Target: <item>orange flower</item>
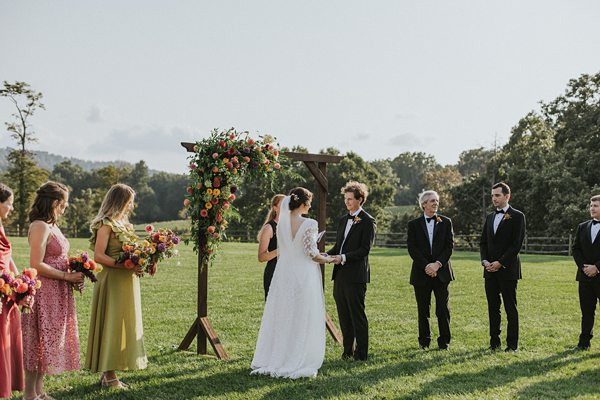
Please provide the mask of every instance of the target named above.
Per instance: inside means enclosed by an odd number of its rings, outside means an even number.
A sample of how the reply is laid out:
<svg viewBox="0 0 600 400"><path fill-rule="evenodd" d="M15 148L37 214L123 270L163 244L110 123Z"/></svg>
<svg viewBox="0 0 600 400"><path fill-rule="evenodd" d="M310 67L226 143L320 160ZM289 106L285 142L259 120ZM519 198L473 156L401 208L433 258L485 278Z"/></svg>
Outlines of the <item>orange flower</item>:
<svg viewBox="0 0 600 400"><path fill-rule="evenodd" d="M17 293L22 294L27 292L29 288L27 284L21 281L21 282L16 289Z"/></svg>
<svg viewBox="0 0 600 400"><path fill-rule="evenodd" d="M125 260L124 265L126 269L131 269L135 267L135 265L130 259L126 259L128 260Z"/></svg>
<svg viewBox="0 0 600 400"><path fill-rule="evenodd" d="M83 265L85 269L90 270L91 268L90 264L88 263L90 262L85 262Z"/></svg>
<svg viewBox="0 0 600 400"><path fill-rule="evenodd" d="M208 203L205 203L205 208L208 210L212 208L212 204L210 202L206 202Z"/></svg>
<svg viewBox="0 0 600 400"><path fill-rule="evenodd" d="M214 233L216 228L214 227L216 226L212 226L212 225L208 227L207 230L207 231L209 234L213 234Z"/></svg>
<svg viewBox="0 0 600 400"><path fill-rule="evenodd" d="M212 171L213 173L217 173L219 172L219 168L217 166L213 166Z"/></svg>
<svg viewBox="0 0 600 400"><path fill-rule="evenodd" d="M28 276L28 277L35 280L38 274L36 269L34 268L28 268L23 270L23 274Z"/></svg>
<svg viewBox="0 0 600 400"><path fill-rule="evenodd" d="M92 270L96 270L97 268L97 267L96 263L92 260L90 260L92 259L88 260L89 266L90 264L90 269Z"/></svg>

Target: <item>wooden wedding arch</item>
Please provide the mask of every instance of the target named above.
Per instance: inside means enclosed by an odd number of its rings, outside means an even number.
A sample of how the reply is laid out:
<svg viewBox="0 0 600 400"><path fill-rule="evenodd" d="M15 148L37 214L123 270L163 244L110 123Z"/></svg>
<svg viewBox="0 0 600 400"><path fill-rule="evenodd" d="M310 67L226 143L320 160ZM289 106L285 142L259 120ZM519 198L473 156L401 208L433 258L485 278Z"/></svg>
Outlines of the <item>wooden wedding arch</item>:
<svg viewBox="0 0 600 400"><path fill-rule="evenodd" d="M208 265L203 265L202 253L198 253L198 260L197 316L178 348L180 350L188 350L195 337L197 341L197 354L207 354L207 342L210 343L218 359L225 360L229 358L219 338L208 317L207 297L208 291ZM338 156L306 153L284 152L285 156L293 160L303 162L314 177L318 185L317 197L318 201L317 219L319 231L326 230L326 209L328 190L327 163L340 163L344 156ZM340 344L343 338L329 315L326 313L326 326L335 341ZM194 152L195 143L184 142L180 144L189 152ZM325 266L320 264L323 284L325 280ZM320 251L324 251L325 244L323 239L318 245Z"/></svg>

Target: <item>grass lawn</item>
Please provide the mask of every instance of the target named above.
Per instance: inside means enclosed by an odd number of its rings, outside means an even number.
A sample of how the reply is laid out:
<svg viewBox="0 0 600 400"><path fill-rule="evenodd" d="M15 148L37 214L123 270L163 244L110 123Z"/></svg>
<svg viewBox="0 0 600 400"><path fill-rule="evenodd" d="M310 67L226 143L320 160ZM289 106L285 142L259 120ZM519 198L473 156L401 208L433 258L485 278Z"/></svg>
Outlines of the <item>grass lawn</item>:
<svg viewBox="0 0 600 400"><path fill-rule="evenodd" d="M146 348L150 366L144 371L125 372L120 375L132 388L125 392L97 388L99 375L83 371L46 378L48 392L58 399L308 399L318 398L339 399L463 399L484 398L497 399L532 399L599 398L600 353L594 343L591 351L575 352L571 350L577 342L580 322L574 264L570 258L555 256L524 256L524 279L519 282L518 293L521 332L520 351L514 354L488 352L488 331L487 312L481 267L476 253L455 253L453 260L457 280L451 284L452 340L451 349L446 352L419 349L417 341L417 311L413 291L409 284L410 260L405 250L375 248L371 256L372 280L367 292L367 313L370 323L370 360L364 364L340 360L341 348L328 337L324 364L317 378L293 381L248 375L263 309L262 266L255 260L256 245L233 243L224 246L209 274L209 316L232 360L225 361L175 350L194 319L196 300L196 259L190 248L182 247L179 262L165 263L155 278L142 279L143 310ZM76 295L82 358L85 352L92 290L89 281L84 296ZM13 239L15 259L21 269L28 258L25 239ZM336 320L329 266L325 288L328 312ZM72 239L72 249L88 247L85 239ZM438 332L434 314L431 327Z"/></svg>

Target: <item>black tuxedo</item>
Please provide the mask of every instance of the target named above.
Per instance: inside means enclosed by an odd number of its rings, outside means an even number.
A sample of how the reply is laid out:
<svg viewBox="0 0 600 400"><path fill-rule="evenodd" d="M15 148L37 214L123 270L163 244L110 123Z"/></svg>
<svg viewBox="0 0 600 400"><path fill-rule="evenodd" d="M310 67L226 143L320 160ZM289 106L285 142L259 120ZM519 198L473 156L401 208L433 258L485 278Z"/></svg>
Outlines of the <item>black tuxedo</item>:
<svg viewBox="0 0 600 400"><path fill-rule="evenodd" d="M596 304L600 298L600 274L589 278L583 271L584 264L593 264L600 269L600 232L592 243L591 237L592 219L578 225L574 241L572 247L572 252L577 268L576 280L579 282L579 299L582 316L581 325L581 333L579 339L579 347L589 347L591 338L593 337L593 330L595 315Z"/></svg>
<svg viewBox="0 0 600 400"><path fill-rule="evenodd" d="M340 325L343 336L344 356L362 360L367 359L368 351L368 322L365 311L366 284L370 281L370 270L368 256L374 240L376 225L375 219L362 209L355 219L345 239L344 235L348 219L346 214L339 221L335 246L328 251L328 255L345 255L345 263L334 266L332 276L334 283L334 298L336 303ZM356 348L352 348L356 339Z"/></svg>
<svg viewBox="0 0 600 400"><path fill-rule="evenodd" d="M410 278L410 284L414 287L418 310L419 340L420 347L428 347L431 339L430 327L429 322L432 290L436 299L436 313L439 331L438 346L443 349L447 348L451 338L450 329L450 312L448 302L449 295L448 286L450 281L455 279L450 260L454 245L452 223L449 218L438 215L434 223L432 245L430 245L428 232L425 218L422 216L408 222L407 245L408 251L413 261ZM429 264L439 261L441 266L434 279L425 273L425 267Z"/></svg>
<svg viewBox="0 0 600 400"><path fill-rule="evenodd" d="M501 295L507 316L507 347L516 350L518 346L519 328L516 292L517 288L517 281L522 278L519 254L525 235L526 221L523 213L509 206L500 223L495 234L493 229L496 212L491 213L486 217L480 241L480 254L482 262L486 260L490 262L499 261L502 266L497 272L488 272L484 269L485 286L488 308L490 331L490 347L495 348L500 347Z"/></svg>

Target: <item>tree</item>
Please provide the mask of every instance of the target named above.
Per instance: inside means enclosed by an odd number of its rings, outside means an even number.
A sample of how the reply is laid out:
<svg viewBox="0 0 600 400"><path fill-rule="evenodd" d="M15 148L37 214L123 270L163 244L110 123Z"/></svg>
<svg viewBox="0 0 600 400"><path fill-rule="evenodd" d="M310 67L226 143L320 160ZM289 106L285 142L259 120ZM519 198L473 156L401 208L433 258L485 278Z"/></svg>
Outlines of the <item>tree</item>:
<svg viewBox="0 0 600 400"><path fill-rule="evenodd" d="M17 182L15 189L16 217L19 235L23 234L32 197L32 189L38 187L40 174L39 168L31 158L31 154L27 149L27 144L37 141L29 121L37 109L46 109L42 101L43 96L41 92L36 92L25 82L10 83L4 80L3 87L0 91L0 96L9 99L15 106L16 112L11 114L12 120L5 123L7 131L10 132L12 138L17 142L19 149L10 151L8 159L11 164L8 175L12 182ZM49 174L45 173L46 180Z"/></svg>
<svg viewBox="0 0 600 400"><path fill-rule="evenodd" d="M468 177L476 174L481 175L485 175L487 168L489 159L494 156L494 151L480 147L478 148L466 150L460 153L457 168L460 173L463 177Z"/></svg>
<svg viewBox="0 0 600 400"><path fill-rule="evenodd" d="M88 188L80 191L81 192L72 194L69 206L66 211L64 220L69 234L75 237L85 237L89 236L90 230L90 223L98 211L102 200L102 195L99 191Z"/></svg>
<svg viewBox="0 0 600 400"><path fill-rule="evenodd" d="M406 152L400 154L391 161L391 166L399 180L400 185L395 195L394 202L397 205L406 205L413 204L416 200L418 195L424 188L424 176L428 171L436 169L440 167L433 156L420 152Z"/></svg>

